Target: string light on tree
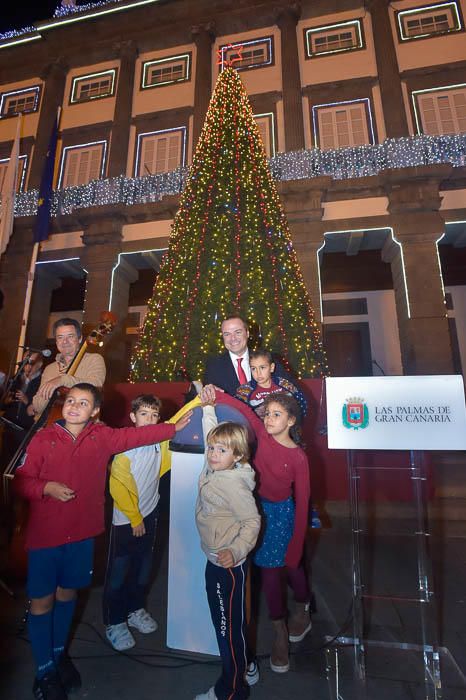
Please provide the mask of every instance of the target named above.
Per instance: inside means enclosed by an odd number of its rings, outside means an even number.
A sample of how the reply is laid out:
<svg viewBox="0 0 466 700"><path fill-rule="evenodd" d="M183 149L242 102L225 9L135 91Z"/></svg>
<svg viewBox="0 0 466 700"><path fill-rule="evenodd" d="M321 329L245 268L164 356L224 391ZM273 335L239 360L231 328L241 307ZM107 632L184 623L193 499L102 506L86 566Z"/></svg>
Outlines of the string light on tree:
<svg viewBox="0 0 466 700"><path fill-rule="evenodd" d="M323 376L327 371L318 329L292 243L288 226L246 91L237 73L230 64L219 76L174 222L168 250L164 257L146 318L132 362L131 381L170 381L181 377L194 379L201 378L207 354L222 351L219 327L219 319L235 313L247 318L254 330L260 329L264 345L279 355L301 376Z"/></svg>

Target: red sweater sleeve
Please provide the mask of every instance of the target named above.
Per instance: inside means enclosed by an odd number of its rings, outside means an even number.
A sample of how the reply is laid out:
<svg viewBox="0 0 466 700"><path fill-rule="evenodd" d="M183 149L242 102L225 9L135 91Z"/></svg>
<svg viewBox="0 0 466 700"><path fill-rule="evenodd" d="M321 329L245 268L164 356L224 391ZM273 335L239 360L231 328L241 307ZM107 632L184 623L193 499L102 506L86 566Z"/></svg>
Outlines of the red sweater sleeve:
<svg viewBox="0 0 466 700"><path fill-rule="evenodd" d="M14 477L14 487L17 493L23 498L29 500L40 500L43 496L43 490L47 480L39 477L44 461L46 452L43 448L43 443L37 436L32 439L27 448L21 465L17 467Z"/></svg>
<svg viewBox="0 0 466 700"><path fill-rule="evenodd" d="M285 564L292 568L296 568L299 564L302 557L305 537L308 525L309 506L310 494L310 485L309 464L305 453L299 449L299 454L294 466L295 470L294 483L295 514L294 531L285 556Z"/></svg>
<svg viewBox="0 0 466 700"><path fill-rule="evenodd" d="M263 422L248 405L224 392L216 391L216 402L226 404L238 410L250 423L257 437L266 433Z"/></svg>
<svg viewBox="0 0 466 700"><path fill-rule="evenodd" d="M174 436L176 432L174 424L164 423L139 427L134 427L114 429L105 426L108 451L109 456L142 446L153 444L169 440Z"/></svg>

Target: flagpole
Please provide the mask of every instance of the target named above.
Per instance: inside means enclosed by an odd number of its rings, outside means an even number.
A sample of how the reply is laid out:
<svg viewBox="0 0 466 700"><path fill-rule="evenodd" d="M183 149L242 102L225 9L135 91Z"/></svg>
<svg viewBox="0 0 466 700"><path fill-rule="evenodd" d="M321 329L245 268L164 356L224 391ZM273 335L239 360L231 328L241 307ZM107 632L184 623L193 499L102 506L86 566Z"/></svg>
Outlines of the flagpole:
<svg viewBox="0 0 466 700"><path fill-rule="evenodd" d="M26 334L29 317L33 287L35 276L35 268L38 256L40 244L40 241L34 242L28 274L27 287L26 289L25 302L22 319L16 359L16 364L19 364L22 358L23 352L23 347L25 343ZM56 127L57 135L59 130L62 110L60 105L57 110Z"/></svg>
<svg viewBox="0 0 466 700"><path fill-rule="evenodd" d="M35 274L35 267L38 255L40 242L34 243L28 275L25 302L18 345L16 360L16 364L20 364L23 353L23 347L25 343L26 332L30 309L31 300Z"/></svg>

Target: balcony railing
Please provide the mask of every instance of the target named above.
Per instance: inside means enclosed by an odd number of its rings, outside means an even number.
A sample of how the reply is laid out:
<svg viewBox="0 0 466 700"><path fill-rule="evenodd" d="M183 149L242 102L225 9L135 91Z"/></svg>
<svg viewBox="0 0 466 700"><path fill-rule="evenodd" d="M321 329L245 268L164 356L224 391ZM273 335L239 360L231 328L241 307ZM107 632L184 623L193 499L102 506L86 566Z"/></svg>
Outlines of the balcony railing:
<svg viewBox="0 0 466 700"><path fill-rule="evenodd" d="M273 177L279 181L314 178L321 176L329 176L337 180L374 176L385 170L446 163L456 167L466 166L466 134L438 136L419 136L385 140L379 144L323 151L317 148L277 154L269 162ZM185 167L168 173L134 178L123 176L93 181L85 185L56 190L53 195L52 216L70 214L77 209L115 204L132 205L160 201L164 196L180 194L190 170ZM15 216L30 216L36 214L38 193L36 189L17 195L15 206Z"/></svg>

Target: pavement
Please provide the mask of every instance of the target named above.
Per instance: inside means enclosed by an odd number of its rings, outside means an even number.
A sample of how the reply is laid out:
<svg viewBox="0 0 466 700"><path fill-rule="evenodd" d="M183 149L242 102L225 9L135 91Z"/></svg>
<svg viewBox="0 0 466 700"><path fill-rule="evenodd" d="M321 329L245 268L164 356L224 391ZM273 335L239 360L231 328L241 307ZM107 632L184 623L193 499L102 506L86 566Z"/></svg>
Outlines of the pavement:
<svg viewBox="0 0 466 700"><path fill-rule="evenodd" d="M351 638L353 633L351 550L351 523L346 504L327 504L323 517L324 528L309 532L306 555L312 562L312 584L318 607L311 633L301 643L293 644L289 672L285 674L272 673L268 664L271 630L263 601L259 603L257 615L257 651L261 674L260 681L251 691L252 700L289 700L297 698L320 700L421 700L429 699L466 700L466 519L445 520L443 507L433 511L430 541L438 605L433 627L439 638L442 687L430 695L425 690L422 653L394 648L391 643L421 644L420 605L406 600L417 595L418 579L414 514L406 504L362 507L362 547L365 590L378 596L368 599L365 608L365 636L370 642L366 648L366 684L359 686L354 677L353 647L344 645L344 638ZM114 652L105 640L100 610L105 559L105 537L99 539L96 556L96 571L92 588L81 596L69 652L82 675L83 687L73 698L91 700L190 700L213 685L219 672L218 658L177 652L166 647L167 566L168 562L168 477L162 483L163 508L157 539L152 582L147 606L159 623L159 629L151 635L137 634L137 647L124 654ZM3 566L3 579L13 587L15 596L11 597L0 587L0 620L2 624L0 667L0 700L30 700L33 675L33 666L23 618L27 602L23 585L11 579ZM4 535L0 545L0 567L5 548ZM380 595L399 596L394 601Z"/></svg>

